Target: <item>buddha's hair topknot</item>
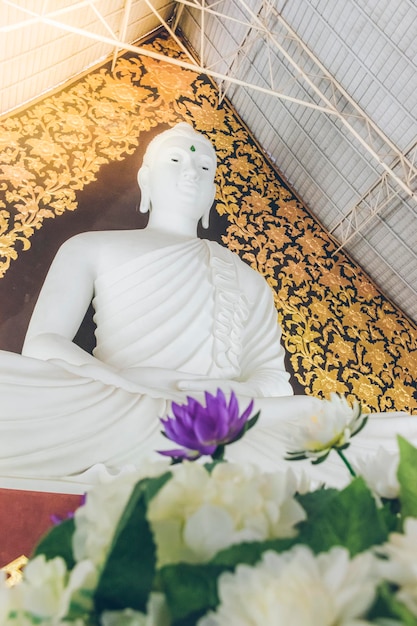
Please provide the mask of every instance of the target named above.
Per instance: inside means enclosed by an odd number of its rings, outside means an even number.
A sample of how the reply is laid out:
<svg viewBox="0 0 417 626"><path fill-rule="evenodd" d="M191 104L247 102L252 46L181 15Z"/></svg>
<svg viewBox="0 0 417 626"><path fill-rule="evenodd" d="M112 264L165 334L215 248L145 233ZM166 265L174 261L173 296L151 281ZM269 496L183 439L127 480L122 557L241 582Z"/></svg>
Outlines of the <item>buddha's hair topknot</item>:
<svg viewBox="0 0 417 626"><path fill-rule="evenodd" d="M214 161L216 162L216 154L212 143L202 134L194 130L194 128L189 124L185 122L180 122L173 127L156 135L148 145L143 158L143 165L150 165L153 161L161 146L166 140L172 137L187 137L190 141L190 149L195 143L202 142L211 149Z"/></svg>

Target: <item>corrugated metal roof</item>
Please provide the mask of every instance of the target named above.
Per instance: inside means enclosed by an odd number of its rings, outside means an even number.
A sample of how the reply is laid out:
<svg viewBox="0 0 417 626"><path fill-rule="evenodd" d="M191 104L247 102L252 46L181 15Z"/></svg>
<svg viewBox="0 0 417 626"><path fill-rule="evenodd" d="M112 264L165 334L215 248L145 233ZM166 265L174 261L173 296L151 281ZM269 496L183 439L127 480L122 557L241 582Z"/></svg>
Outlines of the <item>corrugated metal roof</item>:
<svg viewBox="0 0 417 626"><path fill-rule="evenodd" d="M279 13L325 69L358 105L368 119L375 124L400 151L405 153L417 140L417 4L407 0L376 0L335 2L331 0L279 0L275 2L251 2L249 8L262 19L269 32L300 66L300 74L283 55L281 50L257 36L257 47L240 50L240 64L234 63L235 76L257 84L267 84L272 71L274 88L288 95L319 103L320 99L300 75L304 71L324 95L346 113L351 127L377 151L381 151L381 157L399 176L403 176L397 157L385 140L372 131L367 135L366 121L355 117L354 107L320 72L317 66L295 39L288 39L288 33L277 17ZM383 198L383 185L378 186L385 169L343 123L340 117L329 115L237 85L232 85L226 93L243 119L296 191L324 225L331 229L359 203L364 208L375 203L377 197ZM346 249L363 266L386 293L413 318L417 319L417 204L391 180L390 186L398 192L365 227L346 244ZM204 20L217 47L214 57L230 47L230 40L243 45L255 33L253 16L248 15L246 31L226 19L207 14ZM195 9L188 8L181 24L187 37L198 50L199 17ZM233 0L226 6L223 2L221 9L229 14L242 2ZM376 184L376 190L366 196L367 206L361 198ZM416 190L416 180L407 181Z"/></svg>

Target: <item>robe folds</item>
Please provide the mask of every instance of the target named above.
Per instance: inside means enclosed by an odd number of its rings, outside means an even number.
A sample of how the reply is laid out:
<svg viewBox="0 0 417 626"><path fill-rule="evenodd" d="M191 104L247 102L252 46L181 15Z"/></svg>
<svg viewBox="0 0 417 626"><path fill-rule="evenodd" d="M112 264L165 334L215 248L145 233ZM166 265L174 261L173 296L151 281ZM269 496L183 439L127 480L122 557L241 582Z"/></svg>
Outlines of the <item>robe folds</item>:
<svg viewBox="0 0 417 626"><path fill-rule="evenodd" d="M0 352L0 476L22 476L36 478L61 478L80 474L99 463L114 471L128 464L135 464L158 448L167 448L167 441L160 433L159 417L169 413L171 400L185 401L186 395L176 389L175 380L203 377L244 382L247 397L266 397L289 396L292 391L284 364L284 352L280 342L280 330L271 292L264 279L232 253L216 243L195 239L186 242L146 252L102 274L96 279L93 303L97 328L94 356L117 370L113 385L83 375L82 369L60 361L44 361L4 351Z"/></svg>

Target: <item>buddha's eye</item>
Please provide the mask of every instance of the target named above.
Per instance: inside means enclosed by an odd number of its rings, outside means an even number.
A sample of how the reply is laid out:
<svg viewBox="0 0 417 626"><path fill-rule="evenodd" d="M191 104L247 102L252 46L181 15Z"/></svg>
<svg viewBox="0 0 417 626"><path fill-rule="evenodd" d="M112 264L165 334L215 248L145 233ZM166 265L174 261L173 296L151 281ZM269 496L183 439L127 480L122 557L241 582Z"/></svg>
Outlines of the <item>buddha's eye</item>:
<svg viewBox="0 0 417 626"><path fill-rule="evenodd" d="M202 166L202 169L206 171L207 171L210 169L206 166Z"/></svg>
<svg viewBox="0 0 417 626"><path fill-rule="evenodd" d="M171 157L171 161L174 162L179 162L179 159L176 157Z"/></svg>

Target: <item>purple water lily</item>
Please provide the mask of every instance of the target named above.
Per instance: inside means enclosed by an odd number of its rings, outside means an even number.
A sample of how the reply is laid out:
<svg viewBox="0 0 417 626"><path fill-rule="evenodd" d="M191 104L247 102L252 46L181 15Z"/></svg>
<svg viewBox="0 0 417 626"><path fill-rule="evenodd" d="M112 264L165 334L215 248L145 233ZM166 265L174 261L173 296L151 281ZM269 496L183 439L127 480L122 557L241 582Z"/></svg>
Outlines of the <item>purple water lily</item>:
<svg viewBox="0 0 417 626"><path fill-rule="evenodd" d="M159 453L177 460L194 460L204 455L210 455L214 459L222 459L225 445L240 439L248 429L254 426L259 416L259 412L249 419L254 404L252 400L243 413L239 416L239 404L233 391L228 402L222 390L218 389L216 395L205 392L206 407L193 398L187 397L187 403L182 405L172 402L172 409L174 416L160 420L164 427L163 435L183 447L159 452Z"/></svg>

